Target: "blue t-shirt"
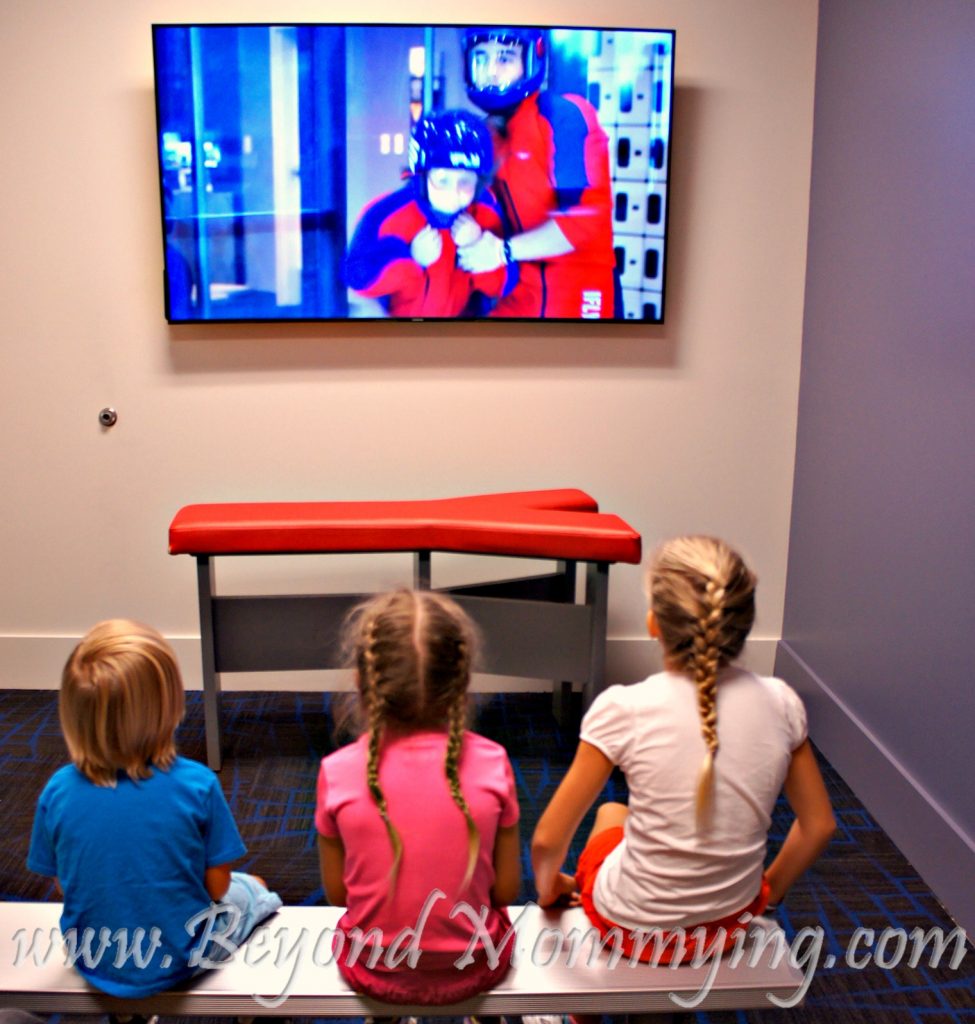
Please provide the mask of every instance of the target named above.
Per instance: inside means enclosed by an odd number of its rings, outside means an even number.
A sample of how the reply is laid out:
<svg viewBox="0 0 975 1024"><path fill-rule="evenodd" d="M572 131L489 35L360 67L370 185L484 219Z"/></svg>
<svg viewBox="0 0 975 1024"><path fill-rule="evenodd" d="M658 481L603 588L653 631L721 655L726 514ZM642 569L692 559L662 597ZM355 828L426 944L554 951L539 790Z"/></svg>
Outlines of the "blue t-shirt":
<svg viewBox="0 0 975 1024"><path fill-rule="evenodd" d="M66 937L75 928L78 954L73 966L97 987L112 995L135 998L168 989L197 971L188 961L206 920L188 932L186 923L212 905L204 884L205 869L239 859L246 851L215 774L200 763L178 757L168 771L154 769L151 778L135 782L120 772L116 787L96 786L70 764L51 776L39 799L26 866L38 874L58 877L65 897L60 926Z"/></svg>

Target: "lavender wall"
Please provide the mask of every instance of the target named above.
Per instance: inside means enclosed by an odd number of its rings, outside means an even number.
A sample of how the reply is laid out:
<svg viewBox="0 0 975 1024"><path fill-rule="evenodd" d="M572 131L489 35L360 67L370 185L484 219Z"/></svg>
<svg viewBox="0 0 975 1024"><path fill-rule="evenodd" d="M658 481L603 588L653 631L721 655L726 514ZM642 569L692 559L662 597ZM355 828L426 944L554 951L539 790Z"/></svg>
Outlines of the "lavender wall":
<svg viewBox="0 0 975 1024"><path fill-rule="evenodd" d="M797 682L809 704L814 739L912 860L959 923L975 933L975 788L971 781L971 753L975 739L975 159L975 4L968 0L820 0L809 241L796 469L784 629L776 671Z"/></svg>

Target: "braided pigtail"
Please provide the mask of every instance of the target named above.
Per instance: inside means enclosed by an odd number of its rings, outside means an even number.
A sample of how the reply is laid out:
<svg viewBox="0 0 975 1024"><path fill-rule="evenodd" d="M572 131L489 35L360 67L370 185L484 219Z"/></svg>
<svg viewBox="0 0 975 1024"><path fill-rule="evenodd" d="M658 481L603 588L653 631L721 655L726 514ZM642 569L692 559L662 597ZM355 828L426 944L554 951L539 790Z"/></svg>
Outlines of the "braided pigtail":
<svg viewBox="0 0 975 1024"><path fill-rule="evenodd" d="M713 802L715 762L719 747L717 727L717 692L719 671L739 656L754 620L754 594L756 579L737 552L718 539L704 536L691 536L673 539L660 548L650 568L650 588L651 607L659 629L667 666L690 676L696 686L699 719L706 750L699 775L695 800L696 818L699 829L706 821Z"/></svg>
<svg viewBox="0 0 975 1024"><path fill-rule="evenodd" d="M468 840L468 861L463 887L467 888L473 875L479 849L479 834L460 785L460 763L465 731L466 697L477 649L477 630L462 609L446 596L434 592L399 590L377 596L354 609L346 623L345 646L356 668L359 697L367 732L366 778L368 791L385 825L393 853L389 893L393 889L404 855L404 843L393 823L380 782L380 763L385 738L429 730L445 731L447 739L443 770L452 800L465 816ZM437 773L434 778L416 778L416 787L436 786L442 793L445 778Z"/></svg>
<svg viewBox="0 0 975 1024"><path fill-rule="evenodd" d="M468 840L468 855L467 866L460 890L466 890L471 881L476 865L480 844L480 836L460 786L459 771L459 763L465 728L466 706L465 688L458 692L457 698L450 709L448 740L445 761L445 771L452 798L465 817Z"/></svg>
<svg viewBox="0 0 975 1024"><path fill-rule="evenodd" d="M378 692L376 664L376 621L374 617L366 631L364 648L362 652L363 670L363 691L368 721L367 786L385 825L393 851L393 860L389 877L389 892L393 891L402 855L402 842L389 816L387 802L379 781L380 750L383 730L383 702Z"/></svg>

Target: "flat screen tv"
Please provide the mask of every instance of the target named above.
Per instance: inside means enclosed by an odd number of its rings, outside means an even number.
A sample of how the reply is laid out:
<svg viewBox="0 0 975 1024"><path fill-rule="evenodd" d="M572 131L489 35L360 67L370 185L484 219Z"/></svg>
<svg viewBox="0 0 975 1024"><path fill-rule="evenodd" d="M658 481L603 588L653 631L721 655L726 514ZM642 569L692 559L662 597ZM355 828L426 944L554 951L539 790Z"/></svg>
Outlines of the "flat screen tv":
<svg viewBox="0 0 975 1024"><path fill-rule="evenodd" d="M171 323L237 321L534 319L663 322L674 49L673 30L422 24L157 24L153 28L158 163L162 210L166 317Z"/></svg>

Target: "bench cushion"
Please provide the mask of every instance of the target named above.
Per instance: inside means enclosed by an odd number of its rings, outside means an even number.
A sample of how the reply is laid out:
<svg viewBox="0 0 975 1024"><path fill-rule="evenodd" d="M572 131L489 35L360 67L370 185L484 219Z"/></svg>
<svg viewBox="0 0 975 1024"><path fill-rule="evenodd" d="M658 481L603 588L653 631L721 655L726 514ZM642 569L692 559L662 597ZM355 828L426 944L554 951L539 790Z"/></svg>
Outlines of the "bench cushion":
<svg viewBox="0 0 975 1024"><path fill-rule="evenodd" d="M350 502L252 502L187 505L178 511L169 528L170 554L216 555L284 553L377 552L431 550L606 562L640 563L641 536L618 516L598 512L597 502L584 492L571 488L427 500Z"/></svg>

